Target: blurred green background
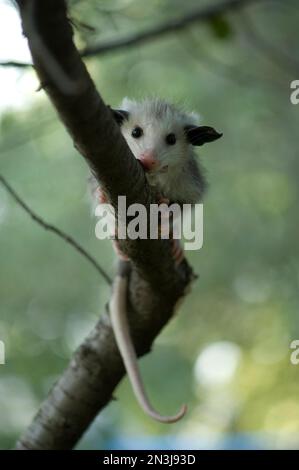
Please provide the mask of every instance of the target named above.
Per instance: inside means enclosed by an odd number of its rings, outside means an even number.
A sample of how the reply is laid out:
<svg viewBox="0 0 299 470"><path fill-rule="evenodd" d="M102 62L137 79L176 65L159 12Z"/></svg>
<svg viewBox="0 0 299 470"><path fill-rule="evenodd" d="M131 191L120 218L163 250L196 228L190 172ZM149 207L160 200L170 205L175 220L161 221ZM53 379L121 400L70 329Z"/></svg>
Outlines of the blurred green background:
<svg viewBox="0 0 299 470"><path fill-rule="evenodd" d="M160 411L172 413L184 402L189 404L189 413L183 421L171 426L160 425L144 415L136 403L127 380L123 380L116 393L117 399L95 421L77 447L86 449L111 448L299 448L299 367L290 363L290 341L299 338L298 161L299 106L290 103L290 82L299 78L299 14L298 1L262 1L236 12L230 12L207 23L195 23L179 33L170 34L141 45L86 60L88 68L106 102L115 107L125 95L137 99L147 96L158 96L200 113L203 122L224 133L222 140L201 150L201 161L206 169L210 186L204 205L204 245L200 251L186 253L199 277L179 313L156 340L154 351L140 362L149 394ZM89 264L61 240L37 226L0 186L0 336L6 347L6 365L0 365L0 448L9 448L30 422L47 392L67 364L73 352L96 322L109 296L109 289ZM36 92L38 83L32 70L1 67L0 71L1 97L0 144L0 171L31 207L45 219L71 234L94 255L111 275L115 271L114 254L109 241L99 241L94 236L95 220L92 213L87 185L88 170L42 91ZM78 47L132 34L213 2L168 0L78 0L70 2ZM10 16L8 2L1 1L0 10ZM7 97L8 81L14 90L10 102ZM10 44L2 42L0 51L9 50ZM2 13L1 22L7 21Z"/></svg>

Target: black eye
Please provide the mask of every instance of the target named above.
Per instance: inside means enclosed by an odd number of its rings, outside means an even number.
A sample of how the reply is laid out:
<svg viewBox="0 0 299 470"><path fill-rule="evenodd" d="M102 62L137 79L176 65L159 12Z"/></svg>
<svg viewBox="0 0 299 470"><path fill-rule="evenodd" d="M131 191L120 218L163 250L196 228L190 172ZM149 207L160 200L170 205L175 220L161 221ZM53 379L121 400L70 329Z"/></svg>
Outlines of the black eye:
<svg viewBox="0 0 299 470"><path fill-rule="evenodd" d="M138 126L136 127L132 130L131 136L132 134L132 137L136 138L140 138L143 134L143 129Z"/></svg>
<svg viewBox="0 0 299 470"><path fill-rule="evenodd" d="M174 133L171 133L166 136L166 143L169 145L175 145L176 141L176 137Z"/></svg>

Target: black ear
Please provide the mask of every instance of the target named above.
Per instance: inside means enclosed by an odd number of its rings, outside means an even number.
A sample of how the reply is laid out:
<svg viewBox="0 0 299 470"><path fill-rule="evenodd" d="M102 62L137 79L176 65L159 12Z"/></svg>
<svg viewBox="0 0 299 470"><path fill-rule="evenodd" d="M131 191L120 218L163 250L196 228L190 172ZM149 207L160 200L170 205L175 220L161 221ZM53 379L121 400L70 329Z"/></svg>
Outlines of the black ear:
<svg viewBox="0 0 299 470"><path fill-rule="evenodd" d="M114 109L110 108L113 114L113 116L117 123L121 126L124 120L129 118L129 112L124 110Z"/></svg>
<svg viewBox="0 0 299 470"><path fill-rule="evenodd" d="M218 139L223 135L222 133L218 133L214 128L207 126L195 126L189 125L184 128L187 138L187 139L192 145L196 146L200 146L208 142L211 142Z"/></svg>

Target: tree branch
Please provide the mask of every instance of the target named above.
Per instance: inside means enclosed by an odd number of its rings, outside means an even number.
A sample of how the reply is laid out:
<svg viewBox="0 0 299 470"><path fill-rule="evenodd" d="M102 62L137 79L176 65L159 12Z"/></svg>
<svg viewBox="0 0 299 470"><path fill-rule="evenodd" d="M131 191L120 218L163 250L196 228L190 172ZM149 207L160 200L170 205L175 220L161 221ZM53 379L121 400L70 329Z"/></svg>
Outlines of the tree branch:
<svg viewBox="0 0 299 470"><path fill-rule="evenodd" d="M143 204L149 209L149 204L155 201L155 195L151 193L142 168L131 153L114 120L111 111L104 103L97 91L73 43L71 26L67 18L66 4L64 0L18 0L24 32L28 39L36 71L60 117L73 139L75 145L88 163L116 209L118 195L125 195L129 204L137 202ZM105 313L89 336L75 354L65 372L50 392L33 421L17 444L17 449L69 449L73 447L96 415L111 399L114 390L124 374L124 367L115 342L108 313ZM148 352L154 339L173 314L175 306L185 293L194 276L186 260L176 269L172 258L169 240L123 240L121 249L130 257L132 266L128 292L128 312L132 336L138 356ZM69 93L58 81L61 75L76 85ZM51 64L55 64L55 73L51 69Z"/></svg>
<svg viewBox="0 0 299 470"><path fill-rule="evenodd" d="M221 14L231 11L237 10L251 3L255 3L262 0L222 0L217 3L203 7L198 8L177 19L170 20L160 25L154 26L141 33L137 33L126 38L122 38L98 45L90 46L82 50L82 57L87 57L106 53L142 44L168 34L180 31L195 23L208 21Z"/></svg>
<svg viewBox="0 0 299 470"><path fill-rule="evenodd" d="M167 21L160 25L154 26L140 33L135 33L126 37L117 38L113 40L104 42L100 44L87 47L81 51L80 55L84 58L102 55L107 53L116 52L123 49L140 45L166 35L183 30L194 23L205 22L220 14L240 9L252 3L256 3L263 0L222 0L217 3L208 6L195 9L189 12L180 18ZM22 68L31 67L33 64L13 61L2 61L0 66L7 67L15 67Z"/></svg>

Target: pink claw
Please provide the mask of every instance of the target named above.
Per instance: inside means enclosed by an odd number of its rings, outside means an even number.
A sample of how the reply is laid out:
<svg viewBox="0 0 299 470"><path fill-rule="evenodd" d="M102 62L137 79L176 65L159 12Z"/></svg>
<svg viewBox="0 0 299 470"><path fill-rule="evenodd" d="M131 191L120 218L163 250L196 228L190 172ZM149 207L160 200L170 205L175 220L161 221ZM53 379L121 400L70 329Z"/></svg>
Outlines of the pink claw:
<svg viewBox="0 0 299 470"><path fill-rule="evenodd" d="M171 240L172 246L172 255L175 261L176 266L177 266L183 261L184 257L184 252L182 248L178 239L173 239Z"/></svg>
<svg viewBox="0 0 299 470"><path fill-rule="evenodd" d="M108 199L105 193L101 188L99 185L95 191L97 199L100 204L107 203Z"/></svg>
<svg viewBox="0 0 299 470"><path fill-rule="evenodd" d="M169 205L170 200L169 199L162 196L159 196L158 201L159 204L165 203L165 204Z"/></svg>

